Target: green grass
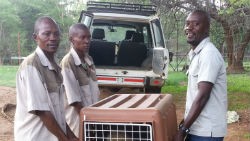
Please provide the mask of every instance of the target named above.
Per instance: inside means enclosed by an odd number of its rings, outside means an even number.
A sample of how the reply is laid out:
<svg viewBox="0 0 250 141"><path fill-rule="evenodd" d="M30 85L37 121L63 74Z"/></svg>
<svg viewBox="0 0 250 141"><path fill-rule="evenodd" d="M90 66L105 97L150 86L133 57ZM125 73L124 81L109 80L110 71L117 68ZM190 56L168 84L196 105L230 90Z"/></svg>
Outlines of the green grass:
<svg viewBox="0 0 250 141"><path fill-rule="evenodd" d="M250 139L250 133L246 133L248 134L244 134L244 138L249 139Z"/></svg>
<svg viewBox="0 0 250 141"><path fill-rule="evenodd" d="M250 93L250 74L230 74L228 75L227 75L228 91L230 93L239 93L237 92L244 93Z"/></svg>
<svg viewBox="0 0 250 141"><path fill-rule="evenodd" d="M227 78L228 90L229 108L229 110L240 110L250 108L250 74L233 74L235 75L229 74Z"/></svg>
<svg viewBox="0 0 250 141"><path fill-rule="evenodd" d="M18 67L19 66L0 66L0 86L16 87L14 86L16 85L15 82L16 74Z"/></svg>
<svg viewBox="0 0 250 141"><path fill-rule="evenodd" d="M164 88L163 86L162 91L163 93L167 93L176 94L185 93L187 88L187 75L186 77L185 73L181 72L176 72L170 71L172 72L169 72L168 78L165 83Z"/></svg>

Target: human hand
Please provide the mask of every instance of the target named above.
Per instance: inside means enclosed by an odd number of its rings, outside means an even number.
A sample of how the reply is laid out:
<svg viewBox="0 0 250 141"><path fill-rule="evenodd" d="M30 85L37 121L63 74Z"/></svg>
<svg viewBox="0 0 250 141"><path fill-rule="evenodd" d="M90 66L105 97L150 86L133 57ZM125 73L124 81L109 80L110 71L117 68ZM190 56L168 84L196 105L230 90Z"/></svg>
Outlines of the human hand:
<svg viewBox="0 0 250 141"><path fill-rule="evenodd" d="M185 136L186 136L182 131L178 131L175 137L175 141L184 141Z"/></svg>
<svg viewBox="0 0 250 141"><path fill-rule="evenodd" d="M79 138L72 138L70 139L68 140L70 141L79 141Z"/></svg>

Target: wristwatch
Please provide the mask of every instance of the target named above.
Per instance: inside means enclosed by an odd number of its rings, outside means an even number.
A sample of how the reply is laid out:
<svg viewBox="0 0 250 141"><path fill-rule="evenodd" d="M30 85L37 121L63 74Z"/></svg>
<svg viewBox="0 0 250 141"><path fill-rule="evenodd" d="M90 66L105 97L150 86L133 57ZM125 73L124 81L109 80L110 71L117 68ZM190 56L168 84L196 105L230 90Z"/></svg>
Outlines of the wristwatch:
<svg viewBox="0 0 250 141"><path fill-rule="evenodd" d="M180 124L179 126L179 130L186 134L188 134L190 131L190 129L183 126L183 124Z"/></svg>

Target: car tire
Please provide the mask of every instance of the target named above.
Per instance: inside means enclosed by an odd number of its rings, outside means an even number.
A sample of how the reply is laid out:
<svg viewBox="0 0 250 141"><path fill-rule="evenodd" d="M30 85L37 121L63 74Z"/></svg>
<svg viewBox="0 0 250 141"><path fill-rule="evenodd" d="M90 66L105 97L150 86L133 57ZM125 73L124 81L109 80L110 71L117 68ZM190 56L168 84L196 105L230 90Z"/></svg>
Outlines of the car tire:
<svg viewBox="0 0 250 141"><path fill-rule="evenodd" d="M161 93L161 87L156 87L150 86L145 88L145 93Z"/></svg>

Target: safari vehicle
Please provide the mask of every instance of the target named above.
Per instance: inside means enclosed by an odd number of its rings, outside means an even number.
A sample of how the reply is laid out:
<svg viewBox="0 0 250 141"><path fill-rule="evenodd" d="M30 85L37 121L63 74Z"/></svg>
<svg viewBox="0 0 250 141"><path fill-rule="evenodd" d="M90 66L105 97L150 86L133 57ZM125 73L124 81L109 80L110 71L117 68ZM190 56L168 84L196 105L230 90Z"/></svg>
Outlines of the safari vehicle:
<svg viewBox="0 0 250 141"><path fill-rule="evenodd" d="M131 4L123 3L100 2L92 1L87 2L87 10L82 12L78 22L83 23L89 27L92 35L89 52L90 56L93 58L96 68L98 83L100 87L106 87L118 89L126 87L133 88L138 88L142 91L148 93L160 93L162 87L167 76L169 58L169 54L164 39L159 17L157 15L156 6L152 5Z"/></svg>

